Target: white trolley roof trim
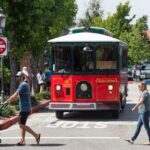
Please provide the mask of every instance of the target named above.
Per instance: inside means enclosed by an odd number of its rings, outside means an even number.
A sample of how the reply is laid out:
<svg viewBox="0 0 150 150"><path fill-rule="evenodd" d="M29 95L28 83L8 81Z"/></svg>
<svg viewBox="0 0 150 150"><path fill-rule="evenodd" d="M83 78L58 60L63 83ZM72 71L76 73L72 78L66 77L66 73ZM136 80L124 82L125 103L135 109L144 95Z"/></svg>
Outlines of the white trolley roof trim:
<svg viewBox="0 0 150 150"><path fill-rule="evenodd" d="M82 33L71 34L63 36L49 40L48 41L48 42L53 43L65 43L69 42L67 43L74 42L121 42L121 41L115 38L107 36L101 34L86 32L80 32Z"/></svg>

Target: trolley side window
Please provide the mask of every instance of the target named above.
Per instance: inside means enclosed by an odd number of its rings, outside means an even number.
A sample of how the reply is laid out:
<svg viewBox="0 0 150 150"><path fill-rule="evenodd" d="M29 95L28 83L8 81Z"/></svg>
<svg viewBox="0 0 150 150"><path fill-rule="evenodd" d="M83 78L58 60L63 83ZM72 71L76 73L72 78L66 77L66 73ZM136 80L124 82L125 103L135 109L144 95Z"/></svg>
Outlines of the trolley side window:
<svg viewBox="0 0 150 150"><path fill-rule="evenodd" d="M118 61L117 56L117 50L115 46L110 45L106 46L108 45L104 45L102 46L98 46L96 49L96 68L97 70L106 69L117 69L117 59Z"/></svg>
<svg viewBox="0 0 150 150"><path fill-rule="evenodd" d="M71 60L71 48L69 47L65 47L57 46L53 48L53 59L54 57L53 62L53 72L56 73L67 73L71 72L71 62L70 64Z"/></svg>
<svg viewBox="0 0 150 150"><path fill-rule="evenodd" d="M127 69L127 49L128 48L124 47L122 49L122 67L123 71L125 69Z"/></svg>

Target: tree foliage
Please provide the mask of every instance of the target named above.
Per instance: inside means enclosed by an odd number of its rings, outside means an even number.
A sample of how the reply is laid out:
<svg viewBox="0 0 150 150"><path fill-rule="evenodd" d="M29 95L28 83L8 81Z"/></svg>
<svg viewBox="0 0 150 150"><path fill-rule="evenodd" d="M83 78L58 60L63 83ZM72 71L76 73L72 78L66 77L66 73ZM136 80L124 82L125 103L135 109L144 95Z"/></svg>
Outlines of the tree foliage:
<svg viewBox="0 0 150 150"><path fill-rule="evenodd" d="M103 12L101 4L102 0L93 0L89 1L89 7L87 9L85 14L86 18L84 19L80 19L80 25L91 25L93 21L93 19L98 18L102 18L103 17L103 13L105 12Z"/></svg>
<svg viewBox="0 0 150 150"><path fill-rule="evenodd" d="M10 46L11 52L9 53L11 73L11 77L10 82L12 82L10 87L10 91L14 91L15 89L15 78L14 78L16 71L21 67L17 67L20 65L20 58L21 60L23 54L27 51L31 52L32 56L32 68L31 66L32 71L31 71L35 76L37 66L40 59L43 58L43 53L48 43L47 44L48 39L55 37L55 36L60 34L63 30L73 25L77 10L77 6L75 0L0 0L0 6L4 9L4 13L7 17L5 32L5 36L7 37L10 42ZM36 82L35 78L34 80L34 84Z"/></svg>
<svg viewBox="0 0 150 150"><path fill-rule="evenodd" d="M41 55L41 52L44 51L44 48L47 44L47 40L59 34L65 29L72 25L77 11L77 7L75 1L76 0L63 0L65 1L59 0L0 0L1 7L3 8L6 15L7 15L6 34L11 43L11 47L14 48L18 58L22 55L24 51L32 51L37 56L38 54Z"/></svg>
<svg viewBox="0 0 150 150"><path fill-rule="evenodd" d="M106 19L103 18L104 12L103 10L99 10L100 9L102 9L100 6L97 12L97 13L95 13L96 9L91 9L91 7L95 7L97 3L93 0L92 2L96 4L94 5L90 5L89 9L86 10L94 10L93 13L87 13L90 14L98 14L100 15L88 15L91 17L86 17L85 19L81 19L80 26L84 25L84 23L88 23L86 24L93 26L101 27L105 28L113 33L113 36L127 43L129 47L128 55L129 65L132 64L140 62L140 61L150 57L150 50L149 45L146 38L145 33L144 31L148 29L147 20L147 16L144 16L140 18L136 21L134 21L135 18L135 15L134 15L130 17L129 16L131 9L129 2L121 3L117 6L116 11L116 12L111 15L107 16ZM103 12L103 15L98 13L100 12ZM102 2L100 1L99 1L100 3ZM101 6L101 5L102 4L98 5ZM135 22L134 24L133 21Z"/></svg>
<svg viewBox="0 0 150 150"><path fill-rule="evenodd" d="M129 2L127 2L124 4L120 3L117 7L116 11L112 16L108 16L106 19L105 21L104 19L104 26L108 28L107 29L113 32L114 37L120 38L121 34L125 32L130 32L132 24L131 26L132 19L133 20L135 16L135 14L133 17L129 18L129 13L131 9L131 6L129 6Z"/></svg>
<svg viewBox="0 0 150 150"><path fill-rule="evenodd" d="M140 62L142 60L144 60L150 58L150 49L145 32L148 28L147 23L147 16L143 16L143 17L137 20L136 24L132 25L131 31L128 35L127 42L128 40L129 49L129 53L128 53L130 64L132 64Z"/></svg>
<svg viewBox="0 0 150 150"><path fill-rule="evenodd" d="M90 18L88 19L101 16L102 18L103 14L103 10L101 8L101 0L93 0L89 2L89 8L87 8L86 13L86 18Z"/></svg>

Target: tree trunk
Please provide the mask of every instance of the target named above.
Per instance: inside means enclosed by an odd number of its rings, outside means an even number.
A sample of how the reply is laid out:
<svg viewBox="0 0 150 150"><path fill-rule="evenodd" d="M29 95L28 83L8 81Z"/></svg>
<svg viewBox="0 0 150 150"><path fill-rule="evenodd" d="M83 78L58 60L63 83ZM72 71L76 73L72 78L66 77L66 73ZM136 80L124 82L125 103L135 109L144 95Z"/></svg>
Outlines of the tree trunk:
<svg viewBox="0 0 150 150"><path fill-rule="evenodd" d="M12 95L16 90L16 85L17 87L15 76L17 69L16 60L14 55L12 51L10 54L10 58L9 56L10 60L10 69L11 73L10 80L10 95Z"/></svg>
<svg viewBox="0 0 150 150"><path fill-rule="evenodd" d="M35 58L35 57L34 53L33 55L31 51L27 51L25 52L24 52L23 56L20 61L20 69L21 71L23 67L27 67L27 70L29 74L29 82L28 80L30 87L32 96L33 94L34 96L37 90L37 83L36 79L37 69L37 62Z"/></svg>
<svg viewBox="0 0 150 150"><path fill-rule="evenodd" d="M36 78L37 72L37 62L35 58L34 59L34 55L32 58L32 62L31 65L32 63L31 67L31 71L33 75L32 80L32 93L31 91L32 95L36 95L35 94L37 91L37 82Z"/></svg>

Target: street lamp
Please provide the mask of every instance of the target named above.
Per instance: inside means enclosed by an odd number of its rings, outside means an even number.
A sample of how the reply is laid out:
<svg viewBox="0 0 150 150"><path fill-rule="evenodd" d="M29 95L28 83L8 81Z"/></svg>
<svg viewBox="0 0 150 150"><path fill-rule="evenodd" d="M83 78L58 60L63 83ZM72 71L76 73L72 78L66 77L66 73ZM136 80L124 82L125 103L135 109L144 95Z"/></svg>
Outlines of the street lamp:
<svg viewBox="0 0 150 150"><path fill-rule="evenodd" d="M4 72L3 59L3 55L1 55L1 103L3 103L4 95L4 90L3 86L4 78ZM1 7L0 10L0 36L3 37L3 31L5 27L6 17L3 13L3 9Z"/></svg>
<svg viewBox="0 0 150 150"><path fill-rule="evenodd" d="M0 8L0 33L2 36L3 32L4 27L5 29L6 17L3 13L3 10L4 9Z"/></svg>

